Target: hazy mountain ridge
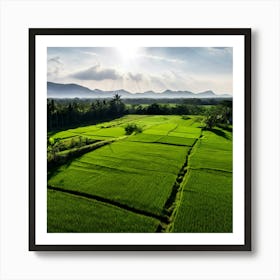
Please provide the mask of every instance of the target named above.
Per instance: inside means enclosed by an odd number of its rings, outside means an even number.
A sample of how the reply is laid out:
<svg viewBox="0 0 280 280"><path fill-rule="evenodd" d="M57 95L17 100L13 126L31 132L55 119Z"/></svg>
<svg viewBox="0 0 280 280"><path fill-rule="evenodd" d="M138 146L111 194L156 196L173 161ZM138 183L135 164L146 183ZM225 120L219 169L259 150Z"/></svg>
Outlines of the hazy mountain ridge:
<svg viewBox="0 0 280 280"><path fill-rule="evenodd" d="M198 93L194 93L190 91L178 91L166 90L162 92L147 91L143 93L131 93L123 89L112 91L105 91L98 89L92 90L88 88L74 83L66 84L55 83L51 82L47 82L47 94L48 98L106 98L110 98L117 94L121 95L122 98L175 98L232 98L232 96L228 94L219 95L215 94L212 90L208 90L203 92Z"/></svg>

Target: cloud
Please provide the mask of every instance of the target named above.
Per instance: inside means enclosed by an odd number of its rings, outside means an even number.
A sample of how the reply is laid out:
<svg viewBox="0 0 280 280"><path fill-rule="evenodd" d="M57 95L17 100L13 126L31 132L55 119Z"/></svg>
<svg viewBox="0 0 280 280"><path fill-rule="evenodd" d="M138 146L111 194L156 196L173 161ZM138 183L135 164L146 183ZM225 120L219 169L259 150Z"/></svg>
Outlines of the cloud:
<svg viewBox="0 0 280 280"><path fill-rule="evenodd" d="M100 81L108 79L113 80L115 80L122 79L122 75L119 74L116 70L109 68L102 68L99 64L84 70L80 71L75 73L71 75L70 76L77 79L84 80L93 80Z"/></svg>
<svg viewBox="0 0 280 280"><path fill-rule="evenodd" d="M208 50L207 51L209 55L218 56L232 56L232 47L208 47L204 49Z"/></svg>
<svg viewBox="0 0 280 280"><path fill-rule="evenodd" d="M94 56L98 57L99 56L96 52L86 51L79 51L83 54L90 55L90 56Z"/></svg>
<svg viewBox="0 0 280 280"><path fill-rule="evenodd" d="M49 59L48 58L48 63L52 63L60 65L62 65L62 62L60 61L60 57L58 56L54 57L53 57Z"/></svg>
<svg viewBox="0 0 280 280"><path fill-rule="evenodd" d="M56 57L49 58L47 62L47 72L48 78L52 77L56 77L60 74L63 69L63 63L61 61L59 56L54 56Z"/></svg>
<svg viewBox="0 0 280 280"><path fill-rule="evenodd" d="M150 78L150 82L154 89L155 87L156 89L161 91L162 90L166 89L167 87L162 78L157 76L152 75L148 78ZM151 90L150 88L149 90Z"/></svg>
<svg viewBox="0 0 280 280"><path fill-rule="evenodd" d="M127 78L134 81L138 82L142 81L144 77L143 76L141 73L133 74L130 72L128 73L127 74Z"/></svg>
<svg viewBox="0 0 280 280"><path fill-rule="evenodd" d="M175 63L184 63L185 61L178 59L169 58L161 56L154 55L144 54L140 54L142 55L138 55L144 58L151 59L158 61L164 62Z"/></svg>

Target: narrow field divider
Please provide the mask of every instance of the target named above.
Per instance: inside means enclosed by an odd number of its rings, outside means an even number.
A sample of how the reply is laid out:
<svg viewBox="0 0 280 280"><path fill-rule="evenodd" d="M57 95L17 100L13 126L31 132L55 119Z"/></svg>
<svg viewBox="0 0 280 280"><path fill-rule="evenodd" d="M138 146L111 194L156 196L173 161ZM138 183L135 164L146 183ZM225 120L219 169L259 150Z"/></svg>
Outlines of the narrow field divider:
<svg viewBox="0 0 280 280"><path fill-rule="evenodd" d="M164 216L162 216L143 210L134 208L129 206L110 199L95 195L83 192L55 187L48 185L47 187L48 189L66 193L85 198L94 200L108 204L118 207L131 212L149 217L155 218L156 219L163 223L167 223L168 222L168 218Z"/></svg>
<svg viewBox="0 0 280 280"><path fill-rule="evenodd" d="M52 159L48 161L48 169L51 169L55 167L58 167L69 162L70 161L83 155L87 153L97 149L121 139L125 138L126 136L122 137L112 139L96 142L92 144L82 146L82 147L70 149L65 151L56 153L55 157Z"/></svg>
<svg viewBox="0 0 280 280"><path fill-rule="evenodd" d="M167 223L161 223L158 227L157 232L170 232L170 230L172 226L172 222L174 218L177 209L179 205L180 198L184 182L187 180L187 175L188 177L190 167L189 166L189 158L192 153L194 148L197 143L203 136L203 130L201 130L199 137L195 139L194 143L190 146L190 148L187 153L185 161L178 174L174 184L170 195L165 204L163 211L163 215L167 216L169 218L168 219Z"/></svg>

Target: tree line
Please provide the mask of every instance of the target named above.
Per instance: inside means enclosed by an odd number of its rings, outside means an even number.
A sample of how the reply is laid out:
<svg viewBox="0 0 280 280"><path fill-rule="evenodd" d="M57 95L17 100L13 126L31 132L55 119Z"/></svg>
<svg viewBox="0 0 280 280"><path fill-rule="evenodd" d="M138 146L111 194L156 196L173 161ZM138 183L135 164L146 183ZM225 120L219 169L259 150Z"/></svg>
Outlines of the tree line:
<svg viewBox="0 0 280 280"><path fill-rule="evenodd" d="M158 115L206 115L207 127L210 128L219 122L230 124L232 123L232 100L214 100L211 104L211 100L203 101L199 99L189 100L187 99L178 104L162 104L154 101L152 104L126 104L117 93L112 99L96 100L70 99L47 99L47 123L48 131L58 130L60 129L82 125L93 124L111 120L124 115L129 114ZM209 104L206 106L200 104L204 104Z"/></svg>
<svg viewBox="0 0 280 280"><path fill-rule="evenodd" d="M48 130L54 130L67 127L84 124L92 124L109 120L119 117L125 114L126 110L125 105L120 98L120 95L116 94L113 99L109 100L98 100L85 102L78 99L70 100L62 100L48 99L47 104L47 118Z"/></svg>

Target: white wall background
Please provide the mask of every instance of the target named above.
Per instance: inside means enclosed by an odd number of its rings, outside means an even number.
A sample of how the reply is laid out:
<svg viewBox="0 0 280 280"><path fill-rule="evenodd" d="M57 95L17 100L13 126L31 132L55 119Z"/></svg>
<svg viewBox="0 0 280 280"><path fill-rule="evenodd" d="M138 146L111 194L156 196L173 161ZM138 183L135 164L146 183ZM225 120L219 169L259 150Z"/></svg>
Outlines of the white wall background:
<svg viewBox="0 0 280 280"><path fill-rule="evenodd" d="M0 279L6 279L173 279L260 279L265 280L280 279L280 200L279 130L280 126L279 110L280 108L279 67L280 2L276 0L210 1L125 1L121 2L113 1L16 1L0 0L1 69L0 94L1 145L0 208ZM252 184L253 194L253 252L247 252L47 252L28 252L28 31L29 27L82 27L94 28L103 27L203 27L251 27L253 31L252 95L253 117L253 180Z"/></svg>

